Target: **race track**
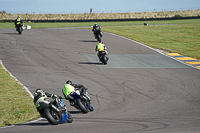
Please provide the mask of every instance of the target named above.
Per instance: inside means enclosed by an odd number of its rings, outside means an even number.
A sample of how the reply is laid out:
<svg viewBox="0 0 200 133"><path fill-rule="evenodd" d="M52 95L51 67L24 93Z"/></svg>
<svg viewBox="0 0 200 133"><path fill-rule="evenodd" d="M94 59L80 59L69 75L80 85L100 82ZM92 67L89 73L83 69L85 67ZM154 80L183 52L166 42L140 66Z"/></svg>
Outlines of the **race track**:
<svg viewBox="0 0 200 133"><path fill-rule="evenodd" d="M146 133L195 133L200 132L200 70L196 69L165 56L149 48L124 38L114 35L108 33L104 33L103 40L108 50L110 58L107 65L103 65L99 62L94 49L97 43L93 36L91 30L83 29L39 29L25 30L21 36L13 29L0 29L0 59L8 70L23 84L34 94L35 88L41 88L51 93L62 95L61 89L68 78L75 83L80 83L87 87L90 94L94 111L87 114L83 114L72 107L70 107L69 103L65 100L68 110L72 115L74 119L73 123L69 124L67 123L53 126L45 119L40 120L32 123L25 124L4 128L0 128L0 133L34 133L38 132L47 133L67 133L131 133L135 132Z"/></svg>

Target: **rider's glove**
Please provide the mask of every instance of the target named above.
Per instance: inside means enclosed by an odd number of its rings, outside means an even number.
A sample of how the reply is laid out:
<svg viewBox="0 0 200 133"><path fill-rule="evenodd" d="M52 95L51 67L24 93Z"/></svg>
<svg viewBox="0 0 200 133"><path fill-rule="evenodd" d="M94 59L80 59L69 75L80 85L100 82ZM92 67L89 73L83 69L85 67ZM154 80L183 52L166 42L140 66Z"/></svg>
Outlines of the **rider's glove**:
<svg viewBox="0 0 200 133"><path fill-rule="evenodd" d="M61 95L60 97L58 94L58 98L63 99Z"/></svg>

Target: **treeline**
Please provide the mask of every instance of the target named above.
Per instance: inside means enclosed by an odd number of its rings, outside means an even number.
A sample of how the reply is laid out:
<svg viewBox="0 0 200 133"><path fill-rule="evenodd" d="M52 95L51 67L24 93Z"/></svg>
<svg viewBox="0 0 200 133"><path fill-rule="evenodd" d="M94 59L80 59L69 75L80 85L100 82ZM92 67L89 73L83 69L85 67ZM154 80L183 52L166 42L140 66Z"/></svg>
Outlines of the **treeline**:
<svg viewBox="0 0 200 133"><path fill-rule="evenodd" d="M22 14L9 14L4 11L1 11L0 16L0 20L1 22L6 21L11 21L16 19L18 17L16 16L21 16L22 19L26 21L65 21L63 22L72 21L84 21L103 20L127 20L132 20L151 19L162 19L181 18L188 18L197 17L197 19L200 15L200 10L182 10L180 11L172 11L152 12L144 12L124 13L88 13L68 14L30 14L26 13Z"/></svg>
<svg viewBox="0 0 200 133"><path fill-rule="evenodd" d="M6 14L6 11L2 10L1 12L0 10L0 14Z"/></svg>

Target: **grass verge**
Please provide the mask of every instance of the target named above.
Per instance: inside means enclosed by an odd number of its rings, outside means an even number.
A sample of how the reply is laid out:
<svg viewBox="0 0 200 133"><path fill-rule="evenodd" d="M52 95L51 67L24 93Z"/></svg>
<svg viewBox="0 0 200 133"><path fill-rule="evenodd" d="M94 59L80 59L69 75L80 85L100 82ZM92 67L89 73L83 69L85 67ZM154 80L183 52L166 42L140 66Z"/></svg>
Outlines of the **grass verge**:
<svg viewBox="0 0 200 133"><path fill-rule="evenodd" d="M176 52L182 55L183 55L195 58L200 60L200 19L192 19L194 20L189 20L169 21L161 21L165 24L169 22L172 24L177 24L175 25L164 25L134 26L129 26L107 27L103 27L102 30L108 32L112 33L131 39L139 42L154 48L159 49L165 50L171 52ZM149 24L156 24L153 22L149 22Z"/></svg>
<svg viewBox="0 0 200 133"><path fill-rule="evenodd" d="M16 80L12 77L10 75L0 64L0 98L1 96L0 105L0 127L7 126L15 124L23 123L34 119L39 117L39 114L36 109L33 103L33 99L30 96Z"/></svg>

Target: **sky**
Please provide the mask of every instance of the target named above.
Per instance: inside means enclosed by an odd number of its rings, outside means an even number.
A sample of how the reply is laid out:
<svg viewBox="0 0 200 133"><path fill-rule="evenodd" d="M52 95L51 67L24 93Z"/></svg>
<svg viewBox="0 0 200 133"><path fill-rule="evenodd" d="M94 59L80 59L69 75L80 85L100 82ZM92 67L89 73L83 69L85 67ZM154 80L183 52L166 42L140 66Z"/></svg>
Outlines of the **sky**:
<svg viewBox="0 0 200 133"><path fill-rule="evenodd" d="M146 12L159 11L165 11L186 10L191 10L200 9L200 0L19 0L0 0L0 11L6 11L6 13L13 13L11 14L20 13L47 14L47 13L56 14L86 13L90 13L90 9L92 9L92 13L114 13L139 12L143 12L148 11Z"/></svg>

